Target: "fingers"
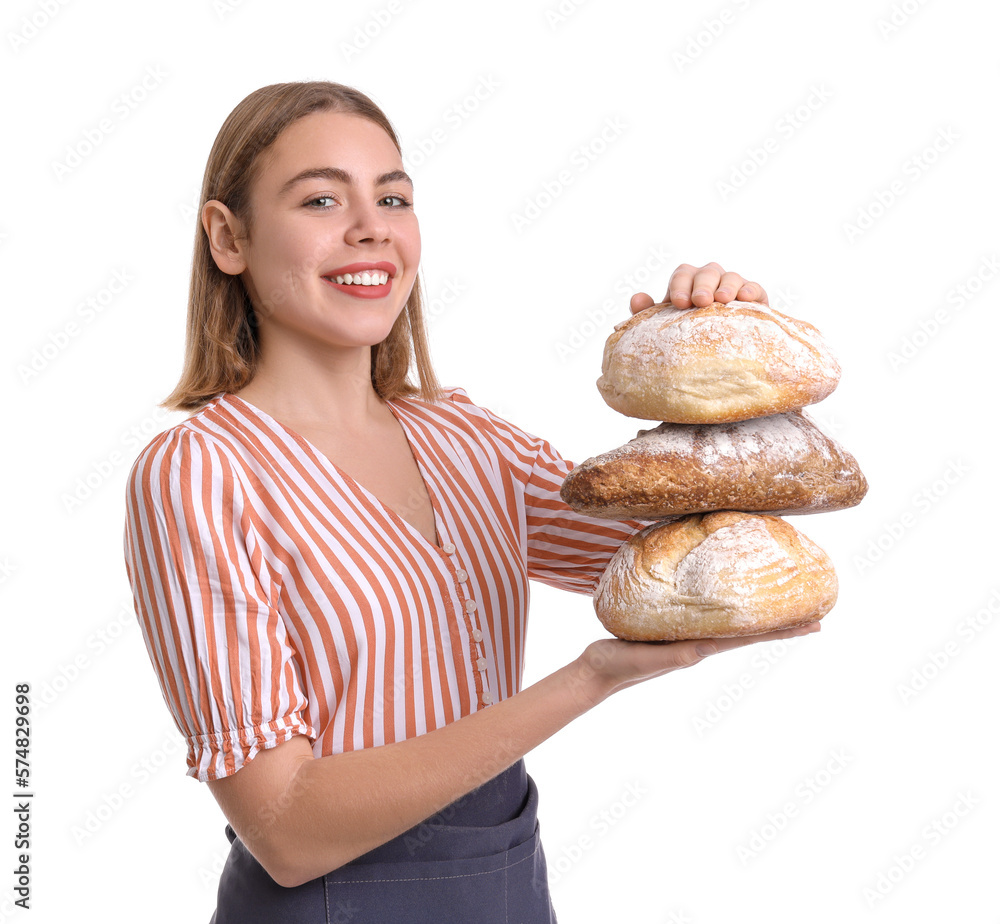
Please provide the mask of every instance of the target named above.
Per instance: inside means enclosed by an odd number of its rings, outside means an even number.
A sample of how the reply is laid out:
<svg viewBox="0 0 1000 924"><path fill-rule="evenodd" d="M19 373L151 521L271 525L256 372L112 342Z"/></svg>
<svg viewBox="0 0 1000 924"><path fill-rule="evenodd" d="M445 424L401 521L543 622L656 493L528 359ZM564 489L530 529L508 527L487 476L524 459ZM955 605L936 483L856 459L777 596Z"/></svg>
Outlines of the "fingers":
<svg viewBox="0 0 1000 924"><path fill-rule="evenodd" d="M682 264L675 269L668 283L668 289L664 300L679 308L690 308L693 303L694 279L699 270L689 264ZM718 268L718 278L721 279L722 269L718 264L709 264ZM701 293L699 294L700 304L711 304L711 299L703 302ZM706 284L703 278L701 284L703 288ZM711 288L714 292L714 284ZM703 290L699 289L699 293Z"/></svg>
<svg viewBox="0 0 1000 924"><path fill-rule="evenodd" d="M639 292L633 295L630 301L630 311L635 314L653 305L654 301L652 297L646 293Z"/></svg>
<svg viewBox="0 0 1000 924"><path fill-rule="evenodd" d="M821 625L818 620L798 627L753 635L729 638L715 638L699 640L696 645L699 654L704 657L717 652L761 642L803 636L820 631Z"/></svg>
<svg viewBox="0 0 1000 924"><path fill-rule="evenodd" d="M732 272L727 272L722 275L719 285L714 294L715 300L723 303L727 303L736 299L737 293L742 291L749 285L745 279L739 274Z"/></svg>
<svg viewBox="0 0 1000 924"><path fill-rule="evenodd" d="M757 643L808 635L820 630L819 620L805 625L789 629L779 630L749 636L731 637L719 637L660 643L670 651L666 656L673 662L672 669L690 666L704 658L716 653ZM654 645L658 643L641 642L635 644L646 645Z"/></svg>
<svg viewBox="0 0 1000 924"><path fill-rule="evenodd" d="M716 300L715 295L725 272L718 263L712 262L697 270L694 274L691 285L690 302L697 307L701 307L711 304ZM736 274L729 274L730 277Z"/></svg>
<svg viewBox="0 0 1000 924"><path fill-rule="evenodd" d="M735 298L736 300L757 302L765 305L769 304L767 294L763 287L755 282L744 281L738 290ZM724 301L720 297L719 301Z"/></svg>
<svg viewBox="0 0 1000 924"><path fill-rule="evenodd" d="M669 642L647 642L604 639L591 644L579 659L585 664L587 678L598 678L599 699L626 688L673 671L693 666L713 654L759 642L777 640L810 634L820 629L819 621L815 621L804 626L743 637L694 639Z"/></svg>
<svg viewBox="0 0 1000 924"><path fill-rule="evenodd" d="M680 264L671 276L664 301L672 303L676 308L704 307L716 301L726 303L735 300L755 301L767 304L767 295L763 287L734 272L727 272L717 262L711 262L700 268L687 264Z"/></svg>
<svg viewBox="0 0 1000 924"><path fill-rule="evenodd" d="M715 299L715 293L726 271L718 263L712 262L698 269L689 264L680 264L670 278L666 299L678 308L703 307L712 303Z"/></svg>

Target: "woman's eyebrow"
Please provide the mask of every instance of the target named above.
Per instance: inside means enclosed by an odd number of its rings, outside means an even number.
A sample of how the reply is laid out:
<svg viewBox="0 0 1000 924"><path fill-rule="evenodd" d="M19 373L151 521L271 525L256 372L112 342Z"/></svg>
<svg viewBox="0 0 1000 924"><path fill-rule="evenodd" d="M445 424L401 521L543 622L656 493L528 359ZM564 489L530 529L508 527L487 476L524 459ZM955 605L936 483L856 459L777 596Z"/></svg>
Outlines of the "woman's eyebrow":
<svg viewBox="0 0 1000 924"><path fill-rule="evenodd" d="M356 183L355 177L347 171L337 167L315 167L303 170L284 183L278 193L278 198L285 197L299 182L309 179L324 179L334 182L340 182L352 185ZM401 181L413 186L412 180L406 172L401 170L394 170L377 176L375 184L379 186L394 182Z"/></svg>

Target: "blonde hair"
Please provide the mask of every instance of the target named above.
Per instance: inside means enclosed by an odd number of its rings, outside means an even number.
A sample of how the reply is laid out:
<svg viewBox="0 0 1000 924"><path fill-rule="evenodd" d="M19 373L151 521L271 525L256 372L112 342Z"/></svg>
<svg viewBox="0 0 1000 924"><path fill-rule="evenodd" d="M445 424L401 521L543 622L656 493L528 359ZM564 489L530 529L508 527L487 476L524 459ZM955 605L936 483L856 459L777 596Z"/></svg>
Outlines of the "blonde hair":
<svg viewBox="0 0 1000 924"><path fill-rule="evenodd" d="M224 273L214 262L200 212L211 198L221 201L242 221L248 237L253 220L249 194L259 174L264 153L290 123L315 111L348 112L368 119L385 130L401 154L401 145L385 113L367 96L354 88L327 81L277 83L258 89L242 100L227 117L212 146L202 183L189 291L184 364L178 385L159 406L176 411L196 411L220 393L239 390L255 376L259 354L257 322L249 294L241 277ZM384 400L413 395L433 402L443 395L431 364L424 321L421 286L418 277L404 306L386 339L371 346L371 379L375 392ZM407 378L414 363L420 384L416 386Z"/></svg>

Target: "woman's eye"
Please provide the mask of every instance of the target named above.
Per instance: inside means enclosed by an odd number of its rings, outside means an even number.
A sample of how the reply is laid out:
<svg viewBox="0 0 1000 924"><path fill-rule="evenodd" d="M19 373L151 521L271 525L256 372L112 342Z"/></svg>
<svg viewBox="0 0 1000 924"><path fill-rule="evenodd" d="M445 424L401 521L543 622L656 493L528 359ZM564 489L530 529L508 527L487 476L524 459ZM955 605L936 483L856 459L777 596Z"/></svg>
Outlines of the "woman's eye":
<svg viewBox="0 0 1000 924"><path fill-rule="evenodd" d="M323 195L309 200L304 204L308 207L319 209L329 209L339 201L333 196ZM405 208L411 206L411 202L402 196L396 195L388 195L383 197L379 201L386 204L391 208Z"/></svg>

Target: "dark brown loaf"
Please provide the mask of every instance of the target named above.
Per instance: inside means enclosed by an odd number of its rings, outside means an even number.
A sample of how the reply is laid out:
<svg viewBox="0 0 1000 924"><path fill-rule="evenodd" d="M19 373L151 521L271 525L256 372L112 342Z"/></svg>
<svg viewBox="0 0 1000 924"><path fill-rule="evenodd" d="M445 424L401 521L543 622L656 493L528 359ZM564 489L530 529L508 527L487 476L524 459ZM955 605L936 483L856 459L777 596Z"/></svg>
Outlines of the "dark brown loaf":
<svg viewBox="0 0 1000 924"><path fill-rule="evenodd" d="M789 515L838 510L858 504L869 488L854 457L824 433L801 410L735 423L698 425L662 423L652 430L643 430L627 444L582 462L567 475L560 490L562 499L575 510L586 515L616 519L657 519L718 510L738 510Z"/></svg>
<svg viewBox="0 0 1000 924"><path fill-rule="evenodd" d="M793 410L818 402L831 393L839 381L840 367L817 329L806 322L791 318L759 303L735 301L686 310L656 304L617 324L605 345L598 388L606 403L621 414L642 419L683 423L717 423L744 420Z"/></svg>
<svg viewBox="0 0 1000 924"><path fill-rule="evenodd" d="M822 618L836 603L838 586L833 566L824 551L780 517L724 511L651 525L631 536L612 557L595 590L594 605L599 620L615 636L628 640L655 641L752 635L801 625Z"/></svg>

